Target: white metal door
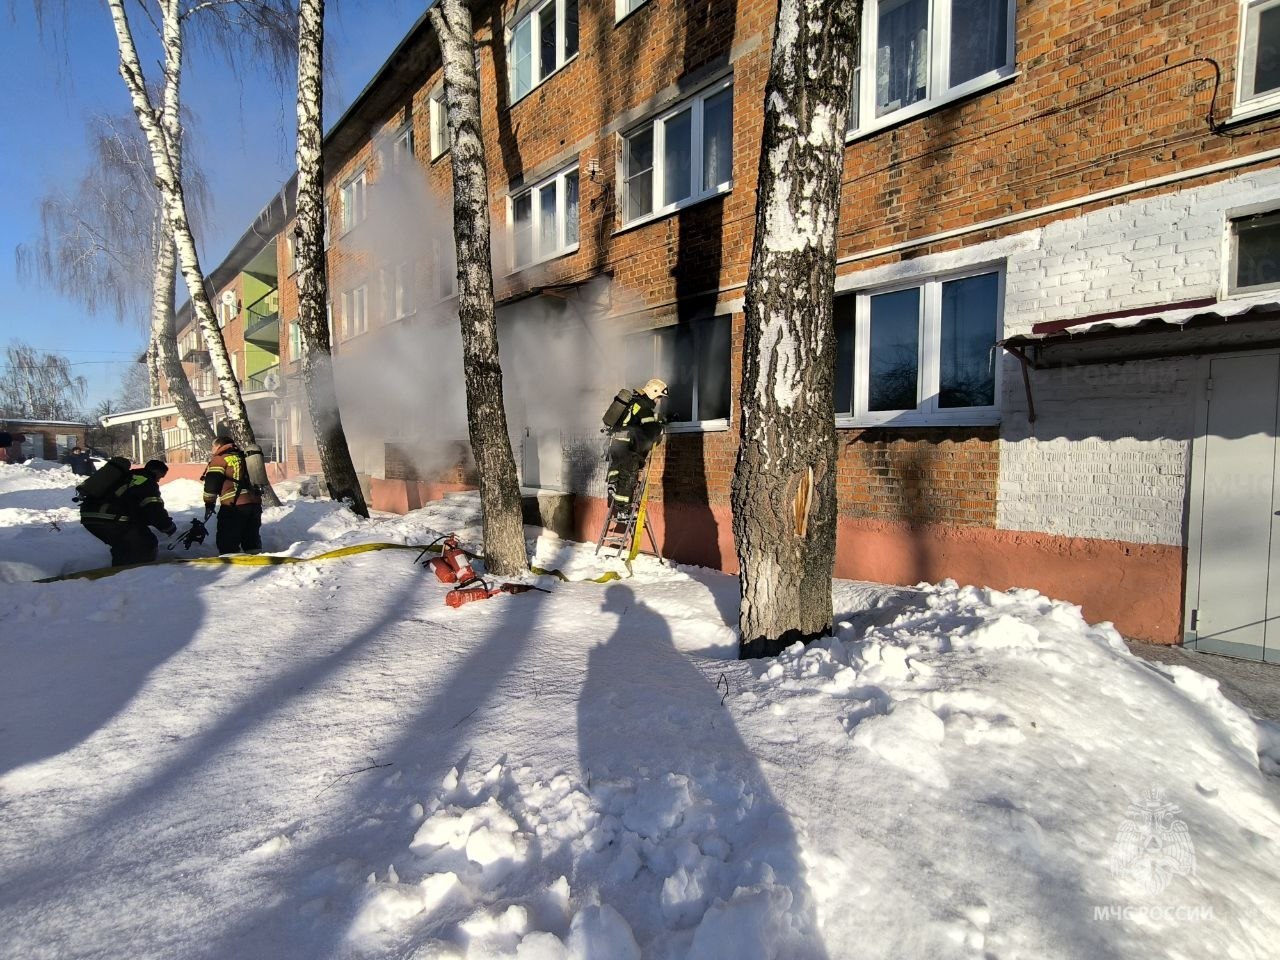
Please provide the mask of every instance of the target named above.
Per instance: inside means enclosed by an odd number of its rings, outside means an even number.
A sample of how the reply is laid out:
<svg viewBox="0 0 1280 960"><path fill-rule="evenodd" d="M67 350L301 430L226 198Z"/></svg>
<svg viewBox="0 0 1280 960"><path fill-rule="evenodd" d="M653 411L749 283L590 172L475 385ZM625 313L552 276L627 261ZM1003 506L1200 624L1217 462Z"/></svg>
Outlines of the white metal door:
<svg viewBox="0 0 1280 960"><path fill-rule="evenodd" d="M563 452L562 436L560 431L526 427L522 445L522 470L523 486L557 490L561 489Z"/></svg>
<svg viewBox="0 0 1280 960"><path fill-rule="evenodd" d="M1251 659L1280 661L1280 540L1277 516L1277 401L1280 396L1280 353L1210 358L1196 444L1189 534L1189 636L1197 649Z"/></svg>

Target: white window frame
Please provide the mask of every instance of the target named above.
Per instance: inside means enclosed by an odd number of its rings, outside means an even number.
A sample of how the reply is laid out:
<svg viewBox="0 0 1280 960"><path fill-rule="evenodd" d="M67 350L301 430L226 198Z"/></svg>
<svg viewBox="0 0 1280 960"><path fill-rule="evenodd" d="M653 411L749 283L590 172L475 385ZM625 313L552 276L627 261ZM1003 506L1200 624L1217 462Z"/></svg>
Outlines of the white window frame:
<svg viewBox="0 0 1280 960"><path fill-rule="evenodd" d="M440 86L429 95L428 102L429 136L430 140L430 157L433 162L449 151L451 145L450 134L448 127L444 87Z"/></svg>
<svg viewBox="0 0 1280 960"><path fill-rule="evenodd" d="M341 296L341 334L344 341L368 332L368 296L367 285L362 284L344 291Z"/></svg>
<svg viewBox="0 0 1280 960"><path fill-rule="evenodd" d="M909 120L942 106L1004 82L1016 76L1015 61L1016 37L1016 1L1008 0L1007 43L1005 64L950 88L949 79L952 0L929 0L929 66L926 98L876 118L875 113L875 57L878 44L879 0L867 0L864 4L859 59L854 66L854 91L857 101L850 106L848 140L856 139ZM873 82L861 83L863 77L871 77Z"/></svg>
<svg viewBox="0 0 1280 960"><path fill-rule="evenodd" d="M733 404L733 379L731 374L733 355L732 314L718 313L712 316L705 316L689 322L694 323L708 323L723 319L729 326L729 349L724 361L730 367L727 376L730 392L730 417L666 423L665 429L666 433L683 433L716 432L728 430L731 424ZM655 372L662 368L657 352L660 334L666 330L673 329L677 324L663 327L655 327L627 337L630 342L647 337L652 351L650 369ZM692 404L695 412L699 405L699 386L696 376L692 384ZM663 406L659 406L659 413L666 416L667 412ZM662 375L650 372L649 377ZM629 342L626 349L634 349ZM698 365L695 356L694 369Z"/></svg>
<svg viewBox="0 0 1280 960"><path fill-rule="evenodd" d="M1280 6L1280 0L1240 0L1239 38L1233 112L1232 119L1280 109L1280 88L1257 94L1244 95L1246 77L1251 77L1256 61L1258 38L1249 28L1252 15Z"/></svg>
<svg viewBox="0 0 1280 960"><path fill-rule="evenodd" d="M837 293L837 297L850 295L855 297L853 404L852 416L837 414L836 427L841 428L896 426L996 425L1000 422L1003 359L998 343L1003 333L1006 291L1005 263L1001 261L947 272L914 277L900 282L844 293ZM993 273L997 275L997 310L995 336L993 343L993 404L988 406L956 408L939 408L938 387L940 378L941 310L942 286L945 282ZM870 297L916 288L921 289L917 394L923 397L914 410L892 411L872 411L868 410L870 378Z"/></svg>
<svg viewBox="0 0 1280 960"><path fill-rule="evenodd" d="M415 142L413 125L411 120L405 123L397 132L393 141L393 156L398 163L413 159L415 155Z"/></svg>
<svg viewBox="0 0 1280 960"><path fill-rule="evenodd" d="M506 45L509 68L508 87L511 96L510 105L515 105L530 94L549 78L559 72L579 55L581 48L581 17L583 2L579 0L579 36L578 49L566 57L565 19L564 15L566 0L544 0L511 23L507 30ZM527 20L530 25L531 84L529 90L518 96L513 95L516 88L516 65L513 53L514 39L517 31ZM556 9L556 67L545 75L541 74L541 12L552 4Z"/></svg>
<svg viewBox="0 0 1280 960"><path fill-rule="evenodd" d="M645 4L649 0L615 0L615 24L620 22L636 10Z"/></svg>
<svg viewBox="0 0 1280 960"><path fill-rule="evenodd" d="M302 346L301 327L300 320L289 321L288 339L289 355L290 360L296 362L301 360L302 356Z"/></svg>
<svg viewBox="0 0 1280 960"><path fill-rule="evenodd" d="M300 264L297 238L294 234L290 233L286 235L286 240L289 274L290 276L295 275L299 272Z"/></svg>
<svg viewBox="0 0 1280 960"><path fill-rule="evenodd" d="M1275 220L1276 229L1280 229L1280 208L1274 200L1267 202L1236 210L1227 211L1226 225L1223 288L1228 296L1246 296L1271 290L1280 289L1280 282L1238 286L1236 282L1238 271L1238 236L1237 225L1243 222L1255 219Z"/></svg>
<svg viewBox="0 0 1280 960"><path fill-rule="evenodd" d="M733 171L731 162L729 179L710 188L702 187L680 201L659 207L656 201L665 193L665 128L668 121L686 110L691 110L691 155L690 162L692 182L701 185L704 180L703 159L703 142L705 130L704 109L706 101L727 89L733 90L733 77L729 76L710 85L651 118L619 135L615 181L618 185L618 210L622 229L628 229L666 216L672 213L714 197L729 193L733 190ZM654 206L652 210L631 220L625 219L628 206L626 155L628 139L649 129L653 131L653 162L652 193ZM736 114L737 105L731 92L731 108ZM733 149L731 124L730 154Z"/></svg>
<svg viewBox="0 0 1280 960"><path fill-rule="evenodd" d="M511 272L518 272L531 266L574 253L579 249L581 234L581 175L579 171L579 161L576 157L572 163L553 174L531 185L509 195L507 201L507 219L509 228L510 248L509 264ZM528 262L516 263L515 222L515 201L527 195L531 197L531 221L533 256ZM551 251L543 251L538 248L542 233L542 206L539 201L541 190L554 183L556 191L556 245ZM579 201L578 210L579 221L578 239L571 243L567 243L567 180L570 174L578 174Z"/></svg>
<svg viewBox="0 0 1280 960"><path fill-rule="evenodd" d="M416 312L413 264L407 260L390 267L381 270L385 317L388 322L398 321L410 316Z"/></svg>
<svg viewBox="0 0 1280 960"><path fill-rule="evenodd" d="M349 232L365 220L367 216L367 171L362 169L341 186L340 197L342 220L342 236Z"/></svg>

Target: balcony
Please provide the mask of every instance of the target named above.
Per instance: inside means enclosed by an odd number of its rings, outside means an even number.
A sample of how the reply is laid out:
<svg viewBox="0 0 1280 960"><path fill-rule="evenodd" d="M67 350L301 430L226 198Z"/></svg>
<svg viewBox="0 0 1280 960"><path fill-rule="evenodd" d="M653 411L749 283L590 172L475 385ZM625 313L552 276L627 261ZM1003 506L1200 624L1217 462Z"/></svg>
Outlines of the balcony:
<svg viewBox="0 0 1280 960"><path fill-rule="evenodd" d="M280 335L279 294L278 290L272 290L246 308L245 315L245 340L277 357L280 353Z"/></svg>
<svg viewBox="0 0 1280 960"><path fill-rule="evenodd" d="M272 391L278 390L282 382L280 363L276 363L249 376L245 384L247 392Z"/></svg>
<svg viewBox="0 0 1280 960"><path fill-rule="evenodd" d="M199 364L204 367L210 363L210 354L202 341L193 339L184 342L180 348L180 357L182 362Z"/></svg>

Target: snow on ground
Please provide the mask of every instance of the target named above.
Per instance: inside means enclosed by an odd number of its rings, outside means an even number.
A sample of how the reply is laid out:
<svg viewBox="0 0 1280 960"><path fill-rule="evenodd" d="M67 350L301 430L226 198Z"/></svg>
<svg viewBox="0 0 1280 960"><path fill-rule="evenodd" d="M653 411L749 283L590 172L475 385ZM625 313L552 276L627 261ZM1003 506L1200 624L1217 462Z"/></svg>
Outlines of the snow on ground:
<svg viewBox="0 0 1280 960"><path fill-rule="evenodd" d="M1109 625L1087 625L1076 608L1029 591L999 592L947 583L902 589L837 581L838 637L767 661L734 661L736 581L716 572L637 561L635 577L607 584L537 580L551 590L446 608L441 585L403 550L281 566L159 565L91 581L0 583L0 957L11 958L499 958L981 958L1276 957L1280 887L1280 737L1229 702L1199 673L1135 660ZM46 570L101 565L67 511L69 473L0 467L0 562ZM474 498L455 497L406 516L360 521L330 504L293 500L267 514L267 545L300 557L358 541L423 542L452 529L478 534ZM536 561L581 577L602 572L589 547L542 538ZM165 496L195 505L199 495L170 483Z"/></svg>

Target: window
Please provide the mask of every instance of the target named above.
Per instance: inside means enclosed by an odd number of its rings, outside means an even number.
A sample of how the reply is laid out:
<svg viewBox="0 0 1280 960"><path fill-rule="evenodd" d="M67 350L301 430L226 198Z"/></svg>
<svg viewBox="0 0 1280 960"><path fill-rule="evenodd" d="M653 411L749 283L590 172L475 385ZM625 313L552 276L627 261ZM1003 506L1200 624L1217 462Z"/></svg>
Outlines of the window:
<svg viewBox="0 0 1280 960"><path fill-rule="evenodd" d="M431 94L429 100L429 116L431 159L434 160L442 155L450 148L450 136L447 120L447 111L445 103L443 86Z"/></svg>
<svg viewBox="0 0 1280 960"><path fill-rule="evenodd" d="M403 164L414 159L414 141L412 120L405 123L395 134L392 143L392 166L398 168Z"/></svg>
<svg viewBox="0 0 1280 960"><path fill-rule="evenodd" d="M414 279L412 265L406 261L389 270L383 269L381 274L382 278L384 311L387 321L402 319L415 311Z"/></svg>
<svg viewBox="0 0 1280 960"><path fill-rule="evenodd" d="M726 425L730 415L730 316L720 316L653 330L630 338L627 345L628 381L634 385L642 384L651 377L659 377L668 384L669 395L660 410L673 423L716 427Z"/></svg>
<svg viewBox="0 0 1280 960"><path fill-rule="evenodd" d="M1241 45L1236 98L1237 104L1251 109L1280 104L1280 0L1242 0Z"/></svg>
<svg viewBox="0 0 1280 960"><path fill-rule="evenodd" d="M1280 286L1280 210L1231 219L1229 280L1228 287L1231 293L1246 293Z"/></svg>
<svg viewBox="0 0 1280 960"><path fill-rule="evenodd" d="M366 174L363 170L341 187L341 204L342 232L345 233L363 221L366 216Z"/></svg>
<svg viewBox="0 0 1280 960"><path fill-rule="evenodd" d="M518 21L510 33L508 51L510 102L515 103L575 56L578 51L578 0L548 0Z"/></svg>
<svg viewBox="0 0 1280 960"><path fill-rule="evenodd" d="M295 320L289 322L289 358L294 361L300 361L302 358L302 342L300 328L300 322Z"/></svg>
<svg viewBox="0 0 1280 960"><path fill-rule="evenodd" d="M935 279L911 286L836 297L835 320L837 338L835 409L838 418L864 425L892 422L902 424L994 422L997 412L998 342L1003 302L1003 274L1000 269Z"/></svg>
<svg viewBox="0 0 1280 960"><path fill-rule="evenodd" d="M342 295L342 312L341 319L343 340L352 337L368 332L367 300L367 288L363 285L346 291Z"/></svg>
<svg viewBox="0 0 1280 960"><path fill-rule="evenodd" d="M451 236L447 239L437 239L433 244L436 290L438 298L442 300L452 297L457 293L457 279L456 244Z"/></svg>
<svg viewBox="0 0 1280 960"><path fill-rule="evenodd" d="M620 21L630 13L644 4L647 0L615 0L615 20Z"/></svg>
<svg viewBox="0 0 1280 960"><path fill-rule="evenodd" d="M513 196L510 202L510 219L512 234L513 265L515 269L575 250L579 241L579 171L576 163L529 189Z"/></svg>
<svg viewBox="0 0 1280 960"><path fill-rule="evenodd" d="M861 60L855 67L849 129L866 131L914 116L930 108L981 89L1012 75L1014 54L1014 0L871 0L864 6Z"/></svg>
<svg viewBox="0 0 1280 960"><path fill-rule="evenodd" d="M300 268L300 264L298 244L298 239L294 234L288 234L286 240L290 275L296 274Z"/></svg>
<svg viewBox="0 0 1280 960"><path fill-rule="evenodd" d="M623 141L621 180L623 184L623 223L629 223L658 215L732 189L732 82L726 80L625 135Z"/></svg>

